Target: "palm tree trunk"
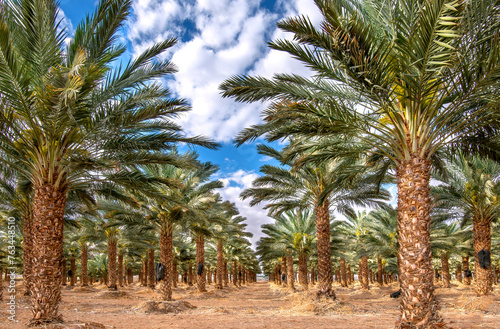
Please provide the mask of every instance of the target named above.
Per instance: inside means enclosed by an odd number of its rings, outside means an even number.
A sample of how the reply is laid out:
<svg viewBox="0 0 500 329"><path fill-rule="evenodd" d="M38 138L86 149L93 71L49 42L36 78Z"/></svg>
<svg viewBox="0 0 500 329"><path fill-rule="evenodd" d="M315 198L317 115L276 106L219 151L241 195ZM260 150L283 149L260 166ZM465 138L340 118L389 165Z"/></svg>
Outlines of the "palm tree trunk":
<svg viewBox="0 0 500 329"><path fill-rule="evenodd" d="M447 253L443 253L441 256L442 274L443 289L444 288L449 288L450 286L450 282L451 274L450 276L449 266L448 255Z"/></svg>
<svg viewBox="0 0 500 329"><path fill-rule="evenodd" d="M61 274L62 272L61 279L62 285L65 286L67 285L67 272L66 268L67 268L66 260L63 256L61 263Z"/></svg>
<svg viewBox="0 0 500 329"><path fill-rule="evenodd" d="M155 261L154 250L155 249L152 248L148 249L148 287L151 289L155 289Z"/></svg>
<svg viewBox="0 0 500 329"><path fill-rule="evenodd" d="M232 281L233 279L233 284L236 288L237 284L237 263L234 259L232 263L233 276Z"/></svg>
<svg viewBox="0 0 500 329"><path fill-rule="evenodd" d="M377 281L379 286L382 287L383 285L383 279L382 275L383 269L382 259L379 255L377 258Z"/></svg>
<svg viewBox="0 0 500 329"><path fill-rule="evenodd" d="M228 275L227 264L227 260L224 261L224 265L223 272L224 270L223 279L223 283L224 287L228 287Z"/></svg>
<svg viewBox="0 0 500 329"><path fill-rule="evenodd" d="M461 264L458 264L457 268L456 269L456 278L458 282L462 283L462 268Z"/></svg>
<svg viewBox="0 0 500 329"><path fill-rule="evenodd" d="M352 277L352 273L350 265L347 265L346 270L347 268L346 272L347 280L347 284L350 285L353 283Z"/></svg>
<svg viewBox="0 0 500 329"><path fill-rule="evenodd" d="M198 291L201 292L206 292L206 282L205 259L204 236L199 234L196 238L196 254L197 270L196 274ZM202 273L198 273L198 268L200 264L203 266Z"/></svg>
<svg viewBox="0 0 500 329"><path fill-rule="evenodd" d="M292 258L291 253L289 250L287 258L287 277L288 277L287 281L287 285L288 289L295 289L294 286L294 280L293 261L293 256Z"/></svg>
<svg viewBox="0 0 500 329"><path fill-rule="evenodd" d="M42 186L35 186L35 194L33 200L33 210L32 233L33 246L32 261L32 291L31 300L33 317L30 322L33 325L44 323L61 321L62 318L58 311L59 304L61 299L61 263L63 256L63 220L66 201L66 195L65 191L56 189L50 184L46 184Z"/></svg>
<svg viewBox="0 0 500 329"><path fill-rule="evenodd" d="M346 266L345 259L341 258L340 259L340 272L341 286L343 287L347 287L348 283L347 284L347 279Z"/></svg>
<svg viewBox="0 0 500 329"><path fill-rule="evenodd" d="M118 264L117 268L118 284L121 287L123 287L123 252L120 248L120 250L118 253Z"/></svg>
<svg viewBox="0 0 500 329"><path fill-rule="evenodd" d="M441 321L438 311L438 304L434 296L432 261L430 238L430 225L431 221L430 212L430 190L429 186L430 174L430 161L413 155L411 160L401 160L397 167L398 207L399 252L401 259L400 277L402 314L399 327L404 328L428 328Z"/></svg>
<svg viewBox="0 0 500 329"><path fill-rule="evenodd" d="M223 289L223 265L224 261L223 248L223 244L222 240L218 240L217 243L217 269L216 278L217 280L215 288L218 289Z"/></svg>
<svg viewBox="0 0 500 329"><path fill-rule="evenodd" d="M142 280L143 278L142 286L147 286L148 280L148 272L149 274L148 267L148 255L147 252L144 258L143 265L143 271Z"/></svg>
<svg viewBox="0 0 500 329"><path fill-rule="evenodd" d="M464 273L464 282L462 282L466 285L470 285L471 283L471 277L465 275L465 272L469 270L469 256L463 256L462 259L462 265Z"/></svg>
<svg viewBox="0 0 500 329"><path fill-rule="evenodd" d="M287 284L288 279L287 270L288 272L287 265L287 261L286 257L282 257L281 259L282 263L281 265L282 273L282 283L285 287ZM284 280L283 277L283 273L284 275Z"/></svg>
<svg viewBox="0 0 500 329"><path fill-rule="evenodd" d="M211 269L210 265L207 265L207 271L206 275L207 285L210 285L212 283L211 280Z"/></svg>
<svg viewBox="0 0 500 329"><path fill-rule="evenodd" d="M368 258L367 256L363 256L361 259L361 264L360 262L361 270L361 275L362 281L361 279L362 288L365 290L369 290L369 281Z"/></svg>
<svg viewBox="0 0 500 329"><path fill-rule="evenodd" d="M189 286L193 286L193 264L191 264L191 262L187 265L189 266L188 271L188 284Z"/></svg>
<svg viewBox="0 0 500 329"><path fill-rule="evenodd" d="M172 223L167 222L163 221L162 224L160 234L160 262L165 268L164 278L160 282L160 288L161 298L168 301L172 300L173 269L173 227Z"/></svg>
<svg viewBox="0 0 500 329"><path fill-rule="evenodd" d="M490 220L473 220L473 243L475 254L475 290L478 296L486 295L491 292L493 288L492 286L491 257L489 264L480 264L478 254L481 250L487 251L491 256L491 235Z"/></svg>
<svg viewBox="0 0 500 329"><path fill-rule="evenodd" d="M238 268L239 269L238 274L238 280L239 286L242 286L243 282L242 273L242 267L241 263L239 263Z"/></svg>
<svg viewBox="0 0 500 329"><path fill-rule="evenodd" d="M314 266L312 266L311 269L311 285L315 285L315 273Z"/></svg>
<svg viewBox="0 0 500 329"><path fill-rule="evenodd" d="M332 282L333 280L331 266L330 228L329 203L327 199L322 205L316 205L316 219L317 241L318 267L318 295L327 295L334 299L336 298L334 290L332 288Z"/></svg>
<svg viewBox="0 0 500 329"><path fill-rule="evenodd" d="M88 286L88 247L86 243L81 244L81 276L82 286Z"/></svg>
<svg viewBox="0 0 500 329"><path fill-rule="evenodd" d="M23 280L26 290L25 295L30 295L32 290L31 286L32 280L31 282L32 268L32 250L33 246L32 229L32 220L31 216L27 216L23 221ZM0 282L2 281L1 278L1 271L0 274Z"/></svg>
<svg viewBox="0 0 500 329"><path fill-rule="evenodd" d="M116 266L117 252L117 241L115 237L114 236L110 236L108 240L108 286L109 290L117 290L117 270Z"/></svg>
<svg viewBox="0 0 500 329"><path fill-rule="evenodd" d="M305 253L300 253L299 256L299 283L302 287L304 290L308 290L308 281L307 277L308 273L307 266L307 257Z"/></svg>
<svg viewBox="0 0 500 329"><path fill-rule="evenodd" d="M176 258L172 256L173 275L172 280L173 288L177 288L179 276L177 260ZM173 247L173 243L172 241L172 245Z"/></svg>
<svg viewBox="0 0 500 329"><path fill-rule="evenodd" d="M73 255L70 259L70 271L71 269L70 286L73 287L74 287L76 282L76 260L74 256Z"/></svg>

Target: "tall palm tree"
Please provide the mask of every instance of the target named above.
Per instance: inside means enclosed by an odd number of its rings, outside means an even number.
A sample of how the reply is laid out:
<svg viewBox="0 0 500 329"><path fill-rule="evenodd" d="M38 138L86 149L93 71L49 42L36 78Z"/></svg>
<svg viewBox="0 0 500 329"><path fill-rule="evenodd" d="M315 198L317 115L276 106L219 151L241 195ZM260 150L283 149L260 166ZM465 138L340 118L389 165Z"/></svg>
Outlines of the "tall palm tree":
<svg viewBox="0 0 500 329"><path fill-rule="evenodd" d="M492 160L480 157L467 157L462 154L458 154L446 165L447 177L440 177L447 182L434 188L433 192L436 204L435 209L451 213L453 217L461 219L463 224L472 222L473 230L473 242L475 261L476 284L475 289L478 295L487 295L492 289L491 260L491 223L500 217L500 164ZM485 252L488 262L482 262L479 255Z"/></svg>
<svg viewBox="0 0 500 329"><path fill-rule="evenodd" d="M267 165L261 166L261 171L264 175L255 180L252 187L242 192L241 198L252 198L251 205L255 205L264 201L268 202L265 207L274 216L291 209L314 209L316 222L318 265L318 294L325 294L336 298L332 287L330 231L330 207L341 213L351 212L351 205L373 205L384 199L388 199L388 193L377 189L372 179L368 177L363 177L362 172L351 174L346 163L341 161L332 161L324 162L318 165L304 165L292 170L294 163L286 159L286 150L280 152L260 144L258 152L274 158L282 163L282 167ZM353 181L360 184L354 185Z"/></svg>
<svg viewBox="0 0 500 329"><path fill-rule="evenodd" d="M117 34L130 13L131 4L129 0L104 0L99 3L95 13L79 24L69 45L65 46L66 32L59 29L57 2L52 0L31 0L27 1L5 1L1 3L0 32L2 41L0 45L0 87L2 95L0 114L0 139L1 163L17 171L33 184L34 193L33 198L33 289L32 300L34 324L61 320L58 308L61 297L59 284L61 273L63 219L67 192L75 188L90 185L97 189L106 190L106 184L138 186L149 181L140 175L129 175L127 166L150 162L169 162L167 152L178 140L213 146L215 145L202 138L189 139L182 136L180 127L168 119L188 110L184 101L169 97L167 89L151 81L176 71L171 63L155 58L175 44L176 39L168 39L153 46L120 69L113 69L113 64L125 51L125 45L117 43Z"/></svg>
<svg viewBox="0 0 500 329"><path fill-rule="evenodd" d="M305 16L285 19L277 24L281 29L294 35L294 40L277 40L269 45L274 49L286 52L303 63L312 70L312 78L288 74L275 75L273 79L239 76L228 79L220 87L224 96L244 102L271 100L271 104L264 112L264 123L245 130L238 138L238 144L265 134L269 141L294 136L306 136L311 139L310 148L316 150L321 146L323 155L330 158L352 153L372 155L370 160L395 168L398 188L398 221L401 259L400 278L402 290L400 327L425 327L441 321L433 292L430 241L430 169L439 159L439 151L470 136L470 131L464 128L473 124L480 131L498 123L500 61L499 40L496 33L500 27L499 8L496 0L452 1L448 0L344 1L314 0L324 19L318 28ZM338 144L328 144L327 137L334 137L332 141L358 139L357 147L340 150ZM326 139L322 146L317 143L319 137Z"/></svg>

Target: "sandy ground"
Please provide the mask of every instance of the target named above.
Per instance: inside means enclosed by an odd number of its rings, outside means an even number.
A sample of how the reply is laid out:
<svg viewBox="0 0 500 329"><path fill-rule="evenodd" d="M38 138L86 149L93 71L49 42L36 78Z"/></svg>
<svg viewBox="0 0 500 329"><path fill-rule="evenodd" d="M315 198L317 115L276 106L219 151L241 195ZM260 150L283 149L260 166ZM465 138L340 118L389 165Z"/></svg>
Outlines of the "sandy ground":
<svg viewBox="0 0 500 329"><path fill-rule="evenodd" d="M197 308L188 309L176 314L148 314L134 308L148 300L159 301L159 294L136 284L120 289L125 293L121 298L110 298L103 295L107 290L103 285L95 285L88 289L63 287L63 299L60 308L65 321L76 322L94 322L106 325L106 328L130 329L183 328L295 328L392 328L398 314L399 300L390 298L389 294L397 289L397 285L393 284L389 287L373 287L368 291L362 291L358 285L347 288L335 286L339 303L324 302L320 303L311 300L306 294L299 292L291 293L284 289L264 281L239 288L230 287L221 291L216 291L210 285L206 294L199 294L194 287L183 286L174 290L174 299L178 302L187 302ZM436 294L441 306L441 314L451 328L500 328L500 289L496 288L491 296L477 298L470 286L453 284L451 289L442 289L437 284ZM5 302L8 295L4 290L4 300L1 304L0 315L0 328L18 329L26 327L31 315L28 298L23 296L17 296L16 323L9 321Z"/></svg>

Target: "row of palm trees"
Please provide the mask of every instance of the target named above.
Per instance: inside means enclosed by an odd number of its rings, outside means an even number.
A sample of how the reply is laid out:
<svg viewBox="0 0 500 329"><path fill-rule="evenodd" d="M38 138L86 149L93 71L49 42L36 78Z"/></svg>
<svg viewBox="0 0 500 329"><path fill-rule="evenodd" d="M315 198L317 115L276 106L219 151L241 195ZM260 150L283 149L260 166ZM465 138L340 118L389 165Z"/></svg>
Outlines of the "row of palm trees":
<svg viewBox="0 0 500 329"><path fill-rule="evenodd" d="M288 18L278 23L278 27L293 35L293 39L281 39L269 43L272 49L287 53L310 69L312 75L276 74L271 78L246 76L234 76L221 84L222 95L240 102L267 102L267 108L262 112L263 122L243 130L237 137L238 144L264 137L268 141L286 140L287 144L281 156L284 169L272 173L277 177L257 179L255 187L242 196L253 197L254 202L269 201L271 214L278 215L291 208L304 208L303 203L307 199L316 216L319 285L321 293L332 295L329 208L342 212L342 203L336 208L335 187L349 184L357 188L367 188L393 182L397 187L398 277L401 288L401 314L397 328L427 328L442 324L434 294L431 235L432 206L445 207L444 203L435 203L431 191L431 173L442 174L445 158L451 160L459 154L485 156L499 161L500 99L498 95L500 84L500 6L497 0L403 0L389 1L313 0L322 15L322 22L317 26L304 16ZM470 207L482 214L473 218L475 257L490 252L490 222L498 218L489 207L498 202L490 194L493 180L488 180L487 191L472 186ZM303 182L301 190L291 191L288 181L299 180L307 174L317 179L315 189ZM484 269L476 266L479 279L492 272L488 266ZM340 166L344 169L333 176L327 176L327 168ZM471 212L466 211L462 214L470 219ZM479 203L486 204L480 210L476 207ZM449 179L442 183L454 184Z"/></svg>
<svg viewBox="0 0 500 329"><path fill-rule="evenodd" d="M245 240L243 219L232 204L222 201L215 191L222 183L208 180L217 168L209 163L200 163L192 152L179 153L177 146L199 146L214 149L217 144L202 136L188 137L174 119L190 109L185 100L172 97L161 80L176 72L176 67L162 56L177 43L174 37L155 44L130 61L125 61L126 44L120 43L121 28L131 13L131 0L101 0L94 13L83 19L70 39L58 18L59 9L56 1L50 0L0 1L0 155L2 190L2 208L5 215L20 219L23 224L23 263L24 277L31 299L34 325L62 320L59 311L64 250L73 242L80 250L84 281L88 250L93 250L98 236L107 238L108 284L113 290L116 286L116 258L127 257L124 248L133 247L120 241L134 232L151 238L140 243L148 246L149 261L154 260L154 246L159 246L160 261L166 268L166 274L161 283L162 297L171 299L174 235L189 235L196 244L196 263L204 264L204 240L216 241L219 258L224 261L223 248L231 238L238 240L243 248L237 257L247 257L246 267L255 264ZM91 257L103 260L102 251L90 251ZM203 291L204 282L202 274L198 279L198 288ZM76 263L70 261L72 273ZM217 273L222 274L219 263Z"/></svg>

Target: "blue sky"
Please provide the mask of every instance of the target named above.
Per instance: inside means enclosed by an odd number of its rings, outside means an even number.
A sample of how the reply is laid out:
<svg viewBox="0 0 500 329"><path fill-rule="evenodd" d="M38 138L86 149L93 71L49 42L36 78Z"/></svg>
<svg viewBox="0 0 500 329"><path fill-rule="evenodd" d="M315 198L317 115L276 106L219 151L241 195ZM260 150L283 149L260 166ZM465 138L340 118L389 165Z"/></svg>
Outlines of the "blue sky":
<svg viewBox="0 0 500 329"><path fill-rule="evenodd" d="M175 96L185 98L192 105L192 111L181 118L180 122L188 135L205 135L222 144L221 150L215 151L199 149L201 160L217 163L221 167L217 177L224 182L225 187L221 192L224 198L236 203L242 215L248 218L248 229L255 235L251 242L258 240L261 225L270 221L262 207L249 207L248 202L239 199L239 194L259 175L259 167L269 160L256 153L255 143L236 148L232 143L235 135L245 127L260 122L260 113L266 104L239 104L229 99L221 99L218 87L225 79L234 75L247 74L270 77L275 73L292 72L307 75L308 70L287 55L268 48L266 43L274 39L291 37L276 29L276 22L283 18L300 14L308 15L316 24L321 18L312 0L133 0L133 15L123 30L122 41L128 45L127 59L136 56L156 42L172 37L178 38L179 42L165 56L178 66L178 73L164 82ZM60 0L61 18L71 34L80 21L95 8L97 0L81 1Z"/></svg>

